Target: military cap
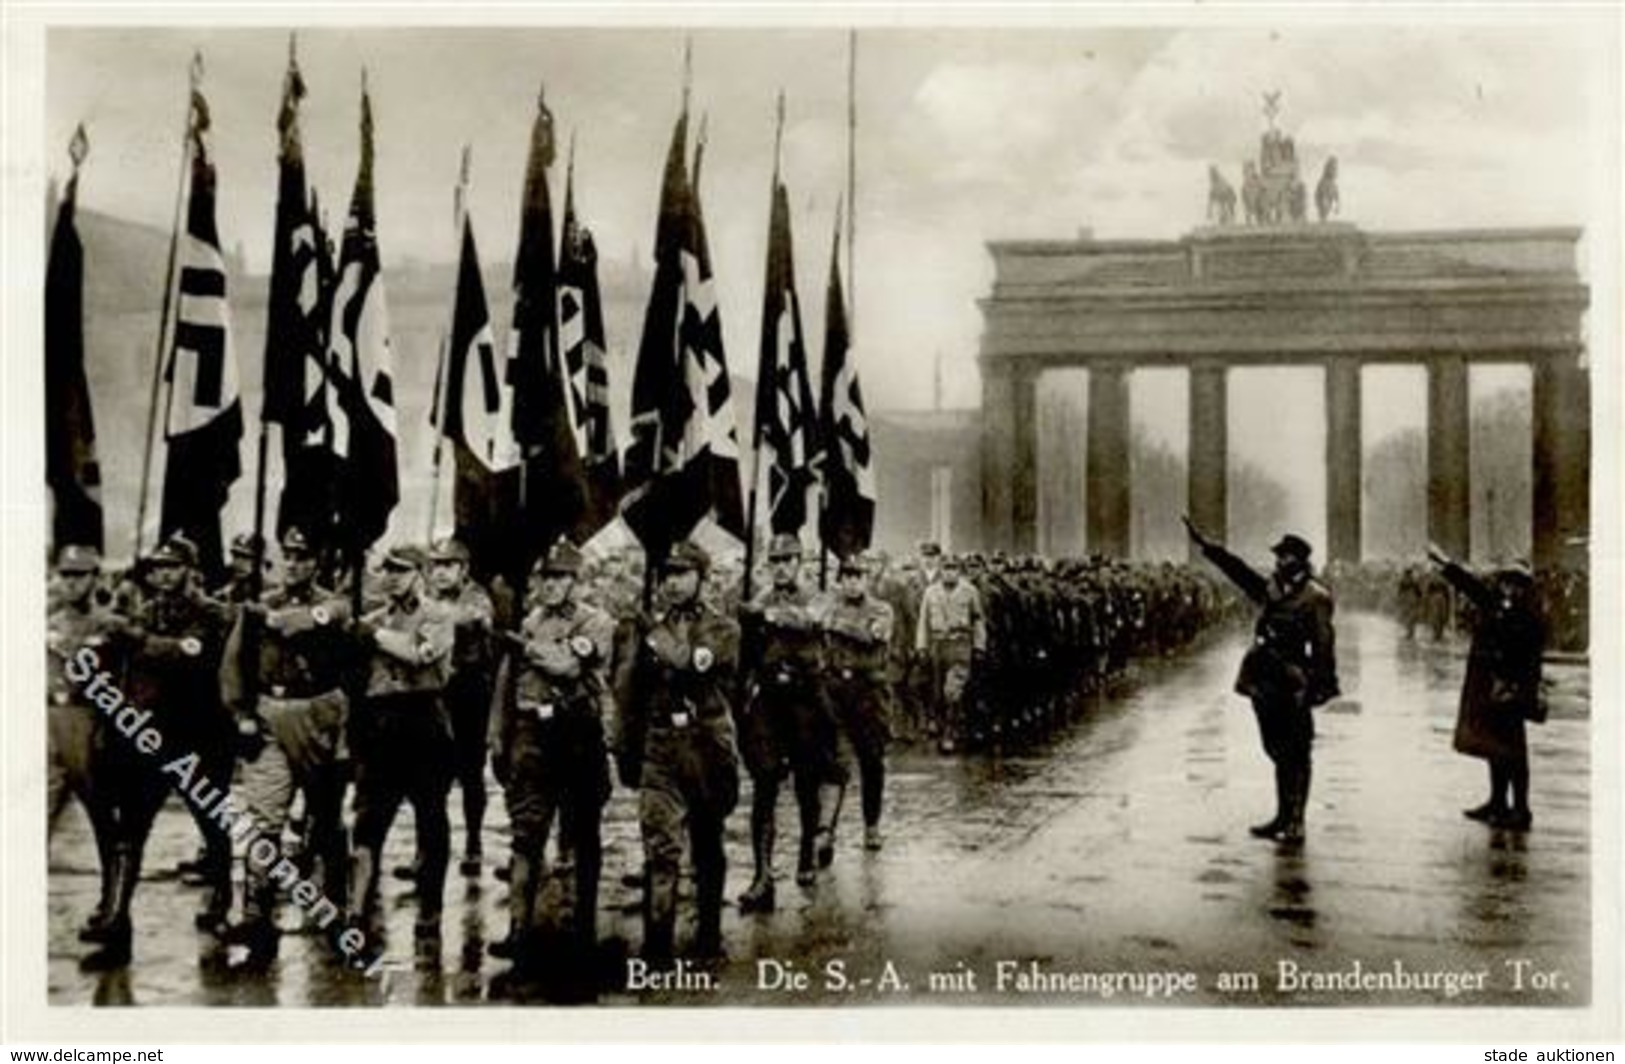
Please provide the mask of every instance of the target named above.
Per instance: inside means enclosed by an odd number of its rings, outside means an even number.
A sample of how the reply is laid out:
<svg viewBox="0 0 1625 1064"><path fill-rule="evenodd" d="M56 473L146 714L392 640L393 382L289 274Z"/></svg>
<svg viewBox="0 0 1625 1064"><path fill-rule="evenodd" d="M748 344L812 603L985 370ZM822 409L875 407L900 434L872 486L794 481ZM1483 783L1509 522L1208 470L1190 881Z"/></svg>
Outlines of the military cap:
<svg viewBox="0 0 1625 1064"><path fill-rule="evenodd" d="M837 576L843 576L851 574L864 575L869 571L869 562L860 554L854 553L840 559L837 569Z"/></svg>
<svg viewBox="0 0 1625 1064"><path fill-rule="evenodd" d="M312 546L306 534L296 525L287 529L281 537L281 547L284 557L292 555L309 555L312 551Z"/></svg>
<svg viewBox="0 0 1625 1064"><path fill-rule="evenodd" d="M465 545L454 537L443 537L434 543L429 553L429 560L435 562L460 562L466 564L470 559L469 551Z"/></svg>
<svg viewBox="0 0 1625 1064"><path fill-rule="evenodd" d="M964 566L962 559L955 555L942 555L941 566L946 569L949 568L956 570L961 570Z"/></svg>
<svg viewBox="0 0 1625 1064"><path fill-rule="evenodd" d="M198 561L198 549L184 534L176 533L165 540L152 552L148 559L149 563L157 565L169 564L189 566L195 566Z"/></svg>
<svg viewBox="0 0 1625 1064"><path fill-rule="evenodd" d="M240 533L231 540L230 549L231 556L252 557L259 553L263 542L262 538L251 533Z"/></svg>
<svg viewBox="0 0 1625 1064"><path fill-rule="evenodd" d="M924 558L939 557L943 555L942 547L937 543L933 541L927 541L920 544L918 551L919 555Z"/></svg>
<svg viewBox="0 0 1625 1064"><path fill-rule="evenodd" d="M786 558L799 558L802 553L802 547L800 541L795 535L788 533L778 533L773 536L769 542L767 554L770 560L778 560Z"/></svg>
<svg viewBox="0 0 1625 1064"><path fill-rule="evenodd" d="M683 571L699 571L702 575L709 570L710 558L703 548L689 540L685 540L673 545L663 565L668 572Z"/></svg>
<svg viewBox="0 0 1625 1064"><path fill-rule="evenodd" d="M1534 572L1528 562L1522 559L1517 559L1500 568L1496 573L1498 580L1522 583L1531 586L1535 580Z"/></svg>
<svg viewBox="0 0 1625 1064"><path fill-rule="evenodd" d="M96 572L100 565L100 553L94 546L71 544L60 548L56 561L56 567L59 572L70 573Z"/></svg>
<svg viewBox="0 0 1625 1064"><path fill-rule="evenodd" d="M1292 533L1286 533L1270 548L1274 554L1294 557L1302 561L1308 561L1312 553L1312 549L1309 543L1301 537Z"/></svg>
<svg viewBox="0 0 1625 1064"><path fill-rule="evenodd" d="M391 546L382 559L383 566L388 569L421 571L426 562L425 552L419 547L409 544Z"/></svg>
<svg viewBox="0 0 1625 1064"><path fill-rule="evenodd" d="M585 565L585 559L580 550L567 539L562 537L534 564L533 573L545 575L562 575L579 576Z"/></svg>

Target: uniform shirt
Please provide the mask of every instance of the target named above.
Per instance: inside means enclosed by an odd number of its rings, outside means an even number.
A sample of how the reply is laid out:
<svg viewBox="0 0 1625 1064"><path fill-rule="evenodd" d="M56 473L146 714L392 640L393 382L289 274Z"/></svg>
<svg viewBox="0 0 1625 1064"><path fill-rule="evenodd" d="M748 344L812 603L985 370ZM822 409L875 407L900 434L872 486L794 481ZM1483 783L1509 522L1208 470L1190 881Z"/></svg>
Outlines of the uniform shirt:
<svg viewBox="0 0 1625 1064"><path fill-rule="evenodd" d="M185 588L147 598L135 609L128 632L131 668L126 687L127 699L143 706L169 705L177 709L204 709L219 698L218 669L231 622L230 608Z"/></svg>
<svg viewBox="0 0 1625 1064"><path fill-rule="evenodd" d="M454 639L454 616L449 606L414 594L406 602L392 601L367 616L366 620L372 629L373 643L366 694L371 697L418 692L436 692L442 689L449 677Z"/></svg>
<svg viewBox="0 0 1625 1064"><path fill-rule="evenodd" d="M855 601L839 595L824 614L823 624L828 650L828 665L839 675L846 670L879 678L887 667L895 625L895 615L892 607L886 602L866 593Z"/></svg>
<svg viewBox="0 0 1625 1064"><path fill-rule="evenodd" d="M974 650L985 650L987 641L985 617L980 595L968 580L962 579L951 589L939 581L927 587L921 602L915 649L926 652L933 644L948 638L970 638Z"/></svg>
<svg viewBox="0 0 1625 1064"><path fill-rule="evenodd" d="M648 727L682 717L727 718L739 656L740 628L736 622L700 603L667 609L637 618L625 631L637 643L624 654L616 685L621 717L616 749L640 756Z"/></svg>
<svg viewBox="0 0 1625 1064"><path fill-rule="evenodd" d="M1203 553L1262 609L1255 626L1255 645L1270 649L1288 663L1302 669L1306 677L1308 705L1319 705L1340 694L1335 658L1334 603L1330 592L1317 580L1307 577L1297 586L1289 587L1274 577L1257 572L1238 557L1218 545L1208 545ZM1245 680L1245 675L1238 680L1238 688Z"/></svg>
<svg viewBox="0 0 1625 1064"><path fill-rule="evenodd" d="M223 656L220 683L225 704L241 711L252 689L275 698L310 698L337 688L353 646L346 629L350 614L348 601L312 584L299 589L277 588L267 592L262 601L266 613L249 639L250 613L239 611Z"/></svg>
<svg viewBox="0 0 1625 1064"><path fill-rule="evenodd" d="M751 629L751 666L762 672L789 672L805 677L816 673L821 665L823 605L812 591L798 584L787 588L770 586L757 595L746 613Z"/></svg>
<svg viewBox="0 0 1625 1064"><path fill-rule="evenodd" d="M47 668L48 698L55 705L90 705L82 686L73 682L66 674L66 663L84 647L95 649L105 668L109 663L109 643L119 622L111 611L96 604L93 599L83 608L70 604L60 603L50 610L47 620Z"/></svg>
<svg viewBox="0 0 1625 1064"><path fill-rule="evenodd" d="M474 580L466 580L456 594L448 597L437 597L436 601L450 607L454 622L454 643L452 655L452 667L457 670L485 668L490 663L490 638L494 623L495 611L491 596Z"/></svg>
<svg viewBox="0 0 1625 1064"><path fill-rule="evenodd" d="M524 642L524 665L518 677L518 697L521 703L549 704L595 694L613 645L615 627L613 619L605 612L590 604L567 601L559 607L538 606L524 619L520 635Z"/></svg>

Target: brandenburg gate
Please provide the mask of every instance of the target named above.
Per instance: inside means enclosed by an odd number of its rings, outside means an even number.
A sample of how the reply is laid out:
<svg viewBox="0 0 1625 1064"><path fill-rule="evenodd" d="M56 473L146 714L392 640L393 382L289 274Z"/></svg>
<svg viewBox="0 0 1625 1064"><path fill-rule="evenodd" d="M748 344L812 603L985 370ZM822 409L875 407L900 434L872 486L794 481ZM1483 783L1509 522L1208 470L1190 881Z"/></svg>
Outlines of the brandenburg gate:
<svg viewBox="0 0 1625 1064"><path fill-rule="evenodd" d="M1305 221L1302 192L1292 212L1256 212L1249 186L1248 224L1208 224L1177 240L1006 241L989 244L996 270L991 294L981 302L985 323L981 349L984 536L990 548L1032 553L1038 546L1038 450L1036 390L1044 369L1087 368L1086 534L1089 551L1125 558L1130 552L1131 504L1129 382L1136 367L1186 367L1189 372L1188 510L1196 524L1221 536L1227 531L1227 372L1237 366L1320 366L1325 371L1327 558L1358 561L1362 553L1361 367L1419 363L1427 376L1427 517L1429 537L1458 558L1469 554L1469 366L1513 362L1532 366L1533 560L1538 567L1573 559L1589 525L1590 401L1582 325L1589 295L1577 272L1578 228L1368 232L1341 221Z"/></svg>

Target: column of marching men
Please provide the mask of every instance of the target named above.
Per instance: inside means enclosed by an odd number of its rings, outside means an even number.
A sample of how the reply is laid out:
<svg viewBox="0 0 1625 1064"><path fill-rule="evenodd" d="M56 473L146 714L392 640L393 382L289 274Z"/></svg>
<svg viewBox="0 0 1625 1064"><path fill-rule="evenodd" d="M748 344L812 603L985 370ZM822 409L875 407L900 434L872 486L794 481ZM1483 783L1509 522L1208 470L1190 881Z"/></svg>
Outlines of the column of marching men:
<svg viewBox="0 0 1625 1064"><path fill-rule="evenodd" d="M1184 565L949 555L932 543L894 562L878 551L831 562L825 580L793 535L771 539L758 592L741 602L741 566L681 542L646 586L631 553L591 561L564 539L542 554L521 593L475 581L466 549L456 540L387 549L358 588L323 579L321 561L297 527L283 535L268 590L258 602L249 594L258 544L237 538L230 582L205 592L194 547L182 536L169 537L127 574L105 573L94 549L72 546L58 552L49 623L51 823L74 796L89 816L102 872L98 903L80 931L87 970L124 966L132 959L132 910L148 835L165 800L178 790L203 840L182 881L204 888L196 926L235 948L235 967L262 972L277 958L282 897L314 926L313 897L331 903L320 929L340 960L365 967L384 949L380 889L389 872L414 884L417 935L437 936L451 858L451 789L458 787L466 841L456 869L468 878L483 875L487 764L502 789L510 829L508 933L489 950L519 970L561 950L586 960L597 948L603 814L616 777L636 794L643 868L623 870L644 888L642 955L657 964L676 955L679 871L692 869L695 908L689 956L720 957L726 872L722 830L750 779L751 877L736 903L742 916L775 910L779 852L794 854L796 885L812 890L832 863L852 766L864 851L881 851L887 751L897 741L935 743L942 753L993 748L1043 735L1086 707L1087 696L1134 659L1174 654L1211 626L1236 615L1236 600L1205 573ZM149 713L164 742L160 756L139 749L113 723L107 692ZM384 845L402 802L412 804L416 855L410 866L385 870ZM571 878L563 921L543 911L550 835ZM250 847L213 799L227 791L258 832ZM794 844L779 847L780 790L787 781L794 796ZM233 841L241 852L241 888L234 898Z"/></svg>

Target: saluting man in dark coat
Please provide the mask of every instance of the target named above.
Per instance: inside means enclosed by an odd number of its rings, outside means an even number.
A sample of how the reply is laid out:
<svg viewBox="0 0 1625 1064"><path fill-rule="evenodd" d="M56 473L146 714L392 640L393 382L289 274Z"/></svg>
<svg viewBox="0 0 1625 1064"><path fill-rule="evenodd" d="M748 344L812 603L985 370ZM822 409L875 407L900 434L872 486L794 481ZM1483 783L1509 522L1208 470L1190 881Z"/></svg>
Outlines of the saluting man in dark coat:
<svg viewBox="0 0 1625 1064"><path fill-rule="evenodd" d="M1205 535L1186 517L1184 523L1196 546L1262 611L1255 625L1255 641L1243 660L1234 690L1252 699L1264 748L1275 767L1277 810L1273 819L1248 829L1254 836L1301 843L1311 774L1311 749L1314 731L1311 709L1341 694L1336 672L1333 595L1313 575L1310 544L1295 534L1285 534L1272 548L1276 563L1272 575L1263 575Z"/></svg>
<svg viewBox="0 0 1625 1064"><path fill-rule="evenodd" d="M1439 548L1430 544L1428 557L1442 568L1443 577L1473 603L1475 622L1453 740L1454 749L1466 755L1485 759L1489 763L1490 795L1484 804L1465 811L1465 816L1505 829L1524 832L1533 823L1528 803L1529 772L1524 721L1544 719L1540 706L1541 663L1545 636L1544 625L1534 603L1534 578L1527 566L1518 564L1497 571L1491 580L1481 579L1460 566Z"/></svg>

